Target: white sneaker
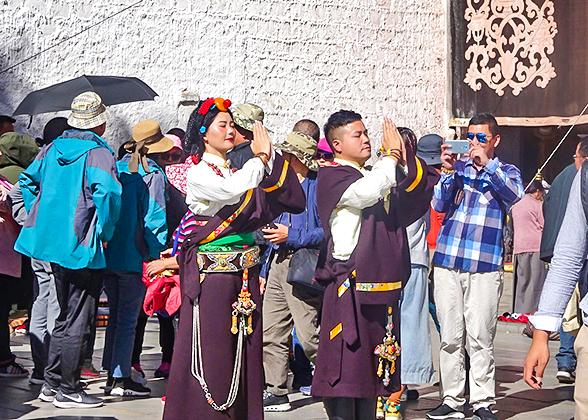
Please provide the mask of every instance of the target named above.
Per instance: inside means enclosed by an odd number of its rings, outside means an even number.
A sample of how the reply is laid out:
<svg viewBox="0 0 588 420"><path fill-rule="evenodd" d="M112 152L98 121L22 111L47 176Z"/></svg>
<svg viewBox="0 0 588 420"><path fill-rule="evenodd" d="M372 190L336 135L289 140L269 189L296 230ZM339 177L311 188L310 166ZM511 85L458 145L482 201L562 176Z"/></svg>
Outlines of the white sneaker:
<svg viewBox="0 0 588 420"><path fill-rule="evenodd" d="M562 383L571 384L575 382L575 373L576 372L565 369L561 369L563 370L558 370L556 377L560 383Z"/></svg>

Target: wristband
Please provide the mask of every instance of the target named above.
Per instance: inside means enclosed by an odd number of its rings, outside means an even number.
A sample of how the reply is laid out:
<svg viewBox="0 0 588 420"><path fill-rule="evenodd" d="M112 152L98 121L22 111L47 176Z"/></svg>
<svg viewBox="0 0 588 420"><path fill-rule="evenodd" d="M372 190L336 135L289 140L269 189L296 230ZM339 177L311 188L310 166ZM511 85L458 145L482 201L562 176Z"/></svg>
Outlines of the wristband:
<svg viewBox="0 0 588 420"><path fill-rule="evenodd" d="M269 154L264 152L260 152L254 155L256 156L253 157L259 158L262 162L264 166L267 166L269 159Z"/></svg>

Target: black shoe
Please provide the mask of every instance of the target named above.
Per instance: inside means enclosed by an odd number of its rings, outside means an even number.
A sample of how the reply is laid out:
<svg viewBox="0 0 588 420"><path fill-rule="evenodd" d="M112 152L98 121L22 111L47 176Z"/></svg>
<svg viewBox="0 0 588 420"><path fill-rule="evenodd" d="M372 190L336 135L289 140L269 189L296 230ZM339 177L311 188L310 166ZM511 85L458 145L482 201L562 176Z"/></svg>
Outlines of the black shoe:
<svg viewBox="0 0 588 420"><path fill-rule="evenodd" d="M56 394L57 394L59 390L49 387L45 382L41 388L41 389L40 393L38 397L41 401L48 402L53 402Z"/></svg>
<svg viewBox="0 0 588 420"><path fill-rule="evenodd" d="M115 378L112 390L111 389L110 395L117 396L149 396L151 392L150 389L137 382L134 381L129 377L125 378Z"/></svg>
<svg viewBox="0 0 588 420"><path fill-rule="evenodd" d="M562 369L558 369L558 371L556 375L556 377L560 383L571 384L575 382L575 370L568 368L560 368Z"/></svg>
<svg viewBox="0 0 588 420"><path fill-rule="evenodd" d="M426 418L434 420L453 419L464 419L465 417L464 413L453 409L446 404L443 403L433 410L426 413Z"/></svg>
<svg viewBox="0 0 588 420"><path fill-rule="evenodd" d="M65 394L60 390L55 397L53 401L54 406L61 408L95 408L99 407L103 405L103 400L99 398L89 395L82 391L70 394Z"/></svg>
<svg viewBox="0 0 588 420"><path fill-rule="evenodd" d="M408 387L406 387L400 398L401 403L402 402L407 401L413 401L417 400L420 396L418 390L408 389Z"/></svg>
<svg viewBox="0 0 588 420"><path fill-rule="evenodd" d="M33 385L42 385L45 383L43 370L40 372L36 370L33 370L33 371L30 378L29 379L29 383Z"/></svg>
<svg viewBox="0 0 588 420"><path fill-rule="evenodd" d="M474 411L474 416L473 414L472 420L498 420L497 418L492 412L489 407L484 407L478 409Z"/></svg>
<svg viewBox="0 0 588 420"><path fill-rule="evenodd" d="M291 408L289 401L288 395L277 396L268 391L264 391L263 396L263 402L264 412L282 412L290 410Z"/></svg>
<svg viewBox="0 0 588 420"><path fill-rule="evenodd" d="M114 386L114 379L113 377L109 375L107 378L107 380L106 384L104 388L104 395L108 396L109 395L110 395L112 390Z"/></svg>

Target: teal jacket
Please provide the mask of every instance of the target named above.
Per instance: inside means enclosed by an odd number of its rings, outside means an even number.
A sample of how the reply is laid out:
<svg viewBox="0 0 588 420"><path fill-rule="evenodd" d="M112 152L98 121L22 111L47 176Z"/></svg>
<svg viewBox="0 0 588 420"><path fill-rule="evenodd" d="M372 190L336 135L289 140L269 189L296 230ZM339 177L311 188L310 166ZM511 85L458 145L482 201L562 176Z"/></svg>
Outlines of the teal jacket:
<svg viewBox="0 0 588 420"><path fill-rule="evenodd" d="M116 225L113 237L109 242L106 254L108 268L114 270L121 270L142 273L143 269L143 262L152 259L158 259L160 252L165 249L167 237L166 208L166 178L162 169L153 161L148 158L149 170L148 174L140 164L137 173L130 173L128 166L131 155L127 154L117 163L118 175L119 180L123 187L121 216Z"/></svg>
<svg viewBox="0 0 588 420"><path fill-rule="evenodd" d="M44 146L33 162L19 177L24 202L28 215L15 245L16 251L33 258L54 263L69 269L100 269L106 266L103 244L111 239L120 213L122 188L117 179L116 163L113 152L103 139L91 132L73 129L66 131L51 144Z"/></svg>

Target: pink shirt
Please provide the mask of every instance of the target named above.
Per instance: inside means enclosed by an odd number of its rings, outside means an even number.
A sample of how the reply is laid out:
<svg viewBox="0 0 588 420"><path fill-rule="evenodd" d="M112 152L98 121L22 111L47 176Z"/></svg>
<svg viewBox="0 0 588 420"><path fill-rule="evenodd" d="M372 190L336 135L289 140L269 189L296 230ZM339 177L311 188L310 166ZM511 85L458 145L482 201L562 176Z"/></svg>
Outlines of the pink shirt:
<svg viewBox="0 0 588 420"><path fill-rule="evenodd" d="M513 254L517 254L525 252L540 252L541 239L544 223L544 219L542 211L542 203L530 194L526 194L524 198L514 205L512 209L513 225L514 229Z"/></svg>

